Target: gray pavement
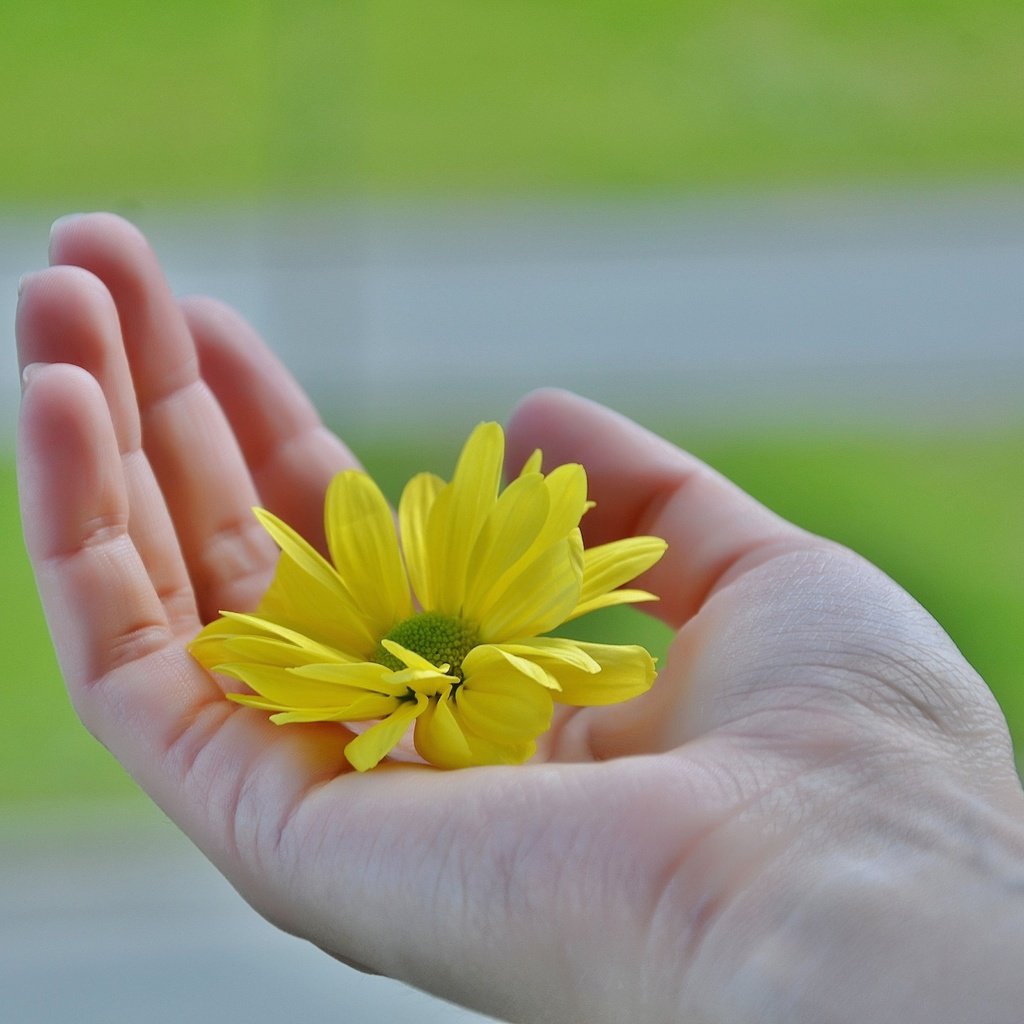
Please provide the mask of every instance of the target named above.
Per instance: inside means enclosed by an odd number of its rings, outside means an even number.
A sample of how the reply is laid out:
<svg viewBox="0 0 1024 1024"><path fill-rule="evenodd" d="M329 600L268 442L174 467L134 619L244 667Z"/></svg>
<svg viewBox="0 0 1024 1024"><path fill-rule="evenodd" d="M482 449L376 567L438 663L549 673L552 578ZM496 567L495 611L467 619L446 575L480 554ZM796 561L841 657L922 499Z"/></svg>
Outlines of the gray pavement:
<svg viewBox="0 0 1024 1024"><path fill-rule="evenodd" d="M306 383L328 418L343 425L399 434L421 425L460 433L479 418L501 417L522 392L545 383L573 387L642 417L686 422L844 421L976 423L1018 415L1024 384L1024 186L983 191L823 196L589 206L585 204L209 211L173 215L143 209L134 218L148 231L179 292L210 291L242 308ZM0 216L0 320L9 324L18 274L43 262L49 213ZM17 389L9 371L0 378L8 431Z"/></svg>
<svg viewBox="0 0 1024 1024"><path fill-rule="evenodd" d="M366 976L331 959L306 943L279 932L257 916L181 834L155 811L142 806L98 805L4 814L0 822L0 1020L5 1024L206 1024L309 1024L335 1021L347 1024L469 1024L489 1020L387 979Z"/></svg>

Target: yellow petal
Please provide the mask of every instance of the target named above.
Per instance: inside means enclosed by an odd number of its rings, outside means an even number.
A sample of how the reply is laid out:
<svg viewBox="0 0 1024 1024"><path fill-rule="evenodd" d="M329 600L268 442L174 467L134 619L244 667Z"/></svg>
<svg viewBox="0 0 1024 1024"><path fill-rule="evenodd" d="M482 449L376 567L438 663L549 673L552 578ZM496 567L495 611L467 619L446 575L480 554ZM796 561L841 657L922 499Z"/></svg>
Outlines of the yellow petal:
<svg viewBox="0 0 1024 1024"><path fill-rule="evenodd" d="M466 674L463 684L453 696L454 709L459 721L480 737L502 745L522 744L533 740L549 727L553 711L552 694L545 688L527 679L518 671L499 658L489 659L474 672Z"/></svg>
<svg viewBox="0 0 1024 1024"><path fill-rule="evenodd" d="M535 449L528 458L524 464L520 472L520 476L541 472L542 464L542 451L539 449Z"/></svg>
<svg viewBox="0 0 1024 1024"><path fill-rule="evenodd" d="M486 606L488 595L495 590L502 590L521 559L534 549L538 537L548 519L550 500L543 478L538 473L519 477L502 492L482 527L468 564L466 596L463 606L463 616L472 621L478 621L480 610Z"/></svg>
<svg viewBox="0 0 1024 1024"><path fill-rule="evenodd" d="M207 632L205 628L188 646L188 651L196 661L205 668L211 671L215 670L216 665L229 661L248 660L235 653L228 645L239 638L232 634L219 635L214 632ZM290 650L298 650L289 644L283 645ZM224 620L215 620L219 622Z"/></svg>
<svg viewBox="0 0 1024 1024"><path fill-rule="evenodd" d="M511 643L500 644L502 650L531 660L543 666L562 663L586 673L592 674L600 671L600 665L581 648L579 642L569 639L554 637L536 637Z"/></svg>
<svg viewBox="0 0 1024 1024"><path fill-rule="evenodd" d="M449 701L443 697L430 701L426 710L417 718L414 733L414 741L417 752L427 761L437 767L449 769L465 767L472 763L472 755L465 736L452 712Z"/></svg>
<svg viewBox="0 0 1024 1024"><path fill-rule="evenodd" d="M401 740L411 722L419 716L427 707L430 699L419 693L414 701L405 701L385 719L372 726L345 746L345 755L351 765L359 771L366 771L376 766Z"/></svg>
<svg viewBox="0 0 1024 1024"><path fill-rule="evenodd" d="M539 548L543 548L569 534L578 527L581 519L589 504L587 500L587 477L584 469L580 464L569 463L557 467L545 477L545 485L549 493L550 509L548 521L537 542Z"/></svg>
<svg viewBox="0 0 1024 1024"><path fill-rule="evenodd" d="M350 596L334 569L310 544L288 525L268 511L260 508L254 508L254 514L286 556L290 558L313 579L326 589L336 593L339 599L346 602L350 600Z"/></svg>
<svg viewBox="0 0 1024 1024"><path fill-rule="evenodd" d="M453 677L447 674L450 665L435 666L418 654L405 648L393 641L385 639L381 642L387 651L408 667L396 671L374 662L365 662L357 664L313 664L293 669L294 674L307 678L374 689L399 697L405 696L410 690L430 696L435 695L451 685Z"/></svg>
<svg viewBox="0 0 1024 1024"><path fill-rule="evenodd" d="M368 657L376 647L376 634L369 629L360 611L332 567L313 549L292 531L290 540L276 527L271 532L275 541L288 543L289 550L283 549L272 581L256 611L262 618L278 622L319 642L362 658Z"/></svg>
<svg viewBox="0 0 1024 1024"><path fill-rule="evenodd" d="M601 607L641 600L656 600L654 596L642 591L623 591L624 596L611 598L609 592L635 578L655 564L662 556L667 548L666 542L659 537L641 536L617 541L587 549L584 553L584 565L579 607L574 610L570 619Z"/></svg>
<svg viewBox="0 0 1024 1024"><path fill-rule="evenodd" d="M412 588L423 608L433 607L433 597L430 587L430 570L427 541L427 527L430 511L438 495L445 488L445 483L441 478L429 473L421 473L411 479L403 490L399 506L399 518L402 547Z"/></svg>
<svg viewBox="0 0 1024 1024"><path fill-rule="evenodd" d="M286 669L271 666L236 664L228 664L217 667L219 672L242 681L264 699L276 705L279 710L291 710L321 708L342 708L361 701L369 695L380 698L382 710L369 717L378 717L397 704L397 696L374 690L365 686L345 685L301 675Z"/></svg>
<svg viewBox="0 0 1024 1024"><path fill-rule="evenodd" d="M291 708L258 696L231 693L226 695L232 702L272 713L270 717L275 724L285 724L319 722L348 722L374 720L389 714L397 706L397 702L374 694L366 694L338 707Z"/></svg>
<svg viewBox="0 0 1024 1024"><path fill-rule="evenodd" d="M365 662L353 664L312 664L292 668L290 675L304 679L317 680L328 684L360 688L400 697L406 694L408 687L404 682L396 680L396 674L385 666L374 663Z"/></svg>
<svg viewBox="0 0 1024 1024"><path fill-rule="evenodd" d="M547 493L547 514L543 524L536 532L532 544L515 560L510 560L500 575L471 581L473 601L466 611L466 616L478 622L489 620L489 615L493 610L504 606L507 594L515 582L530 578L525 576L535 561L548 557L553 547L567 538L578 538L578 524L587 506L586 495L587 484L585 471L578 464L567 464L557 468L544 479L544 488ZM559 613L559 618L540 633L563 622L570 610ZM544 572L539 566L534 572L538 574ZM489 634L486 639L498 639Z"/></svg>
<svg viewBox="0 0 1024 1024"><path fill-rule="evenodd" d="M410 650L390 639L382 639L381 646L408 668L436 672L440 670L440 666L436 666L416 652Z"/></svg>
<svg viewBox="0 0 1024 1024"><path fill-rule="evenodd" d="M455 616L461 616L470 556L479 533L496 500L501 477L504 448L504 435L497 423L482 423L473 431L460 456L452 481L437 497L431 510L427 527L427 537L431 610Z"/></svg>
<svg viewBox="0 0 1024 1024"><path fill-rule="evenodd" d="M348 654L333 647L320 643L297 630L291 629L279 622L260 615L232 612L223 612L222 617L225 622L234 624L240 637L246 633L256 637L271 635L314 657L317 661L328 662L341 661L348 662L359 660Z"/></svg>
<svg viewBox="0 0 1024 1024"><path fill-rule="evenodd" d="M437 669L424 670L416 669L405 669L394 673L394 681L404 683L408 691L430 697L436 696L447 693L454 680L453 676L443 673Z"/></svg>
<svg viewBox="0 0 1024 1024"><path fill-rule="evenodd" d="M240 630L222 617L220 617L206 624L200 631L193 640L190 645L221 637L239 634Z"/></svg>
<svg viewBox="0 0 1024 1024"><path fill-rule="evenodd" d="M350 663L352 659L341 655L334 657L334 653L314 652L277 638L262 636L229 636L223 637L211 636L194 642L190 647L190 652L205 667L215 671L219 664L246 662L288 668L309 664L321 663L328 660L339 663Z"/></svg>
<svg viewBox="0 0 1024 1024"><path fill-rule="evenodd" d="M531 562L511 580L500 594L492 594L489 606L480 609L479 634L482 641L492 643L515 640L547 632L562 623L578 604L582 565L583 546L578 530L574 530L567 540L557 543Z"/></svg>
<svg viewBox="0 0 1024 1024"><path fill-rule="evenodd" d="M391 509L380 490L369 476L359 471L347 471L336 474L328 488L325 506L325 527L329 549L337 571L354 602L361 610L372 632L378 635L385 633L397 622L413 614L410 594Z"/></svg>
<svg viewBox="0 0 1024 1024"><path fill-rule="evenodd" d="M553 699L561 703L577 706L605 705L620 702L642 694L649 689L656 675L654 659L643 647L630 645L610 645L575 642L583 653L595 661L601 667L598 673L584 671L568 663L544 662L545 666L561 683L561 692L552 692Z"/></svg>
<svg viewBox="0 0 1024 1024"><path fill-rule="evenodd" d="M515 645L479 645L472 650L463 661L463 671L468 674L477 673L494 667L501 662L521 673L527 678L548 689L561 689L557 679L535 661L521 656L509 649Z"/></svg>
<svg viewBox="0 0 1024 1024"><path fill-rule="evenodd" d="M569 621L596 610L617 605L657 601L658 597L650 592L634 589L617 589L594 598L587 602L581 602L564 621Z"/></svg>
<svg viewBox="0 0 1024 1024"><path fill-rule="evenodd" d="M269 717L277 725L319 722L346 722L367 721L383 717L394 710L395 702L386 703L386 699L376 695L368 694L351 704L333 709L300 709L276 712Z"/></svg>

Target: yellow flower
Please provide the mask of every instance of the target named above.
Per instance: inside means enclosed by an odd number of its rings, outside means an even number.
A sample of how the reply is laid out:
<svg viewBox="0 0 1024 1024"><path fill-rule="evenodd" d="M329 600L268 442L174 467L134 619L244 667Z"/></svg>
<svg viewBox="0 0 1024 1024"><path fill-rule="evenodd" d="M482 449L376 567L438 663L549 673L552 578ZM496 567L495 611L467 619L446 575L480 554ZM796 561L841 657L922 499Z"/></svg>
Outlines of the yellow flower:
<svg viewBox="0 0 1024 1024"><path fill-rule="evenodd" d="M500 490L505 438L497 423L479 425L466 443L450 484L426 472L411 479L401 496L397 533L393 514L376 484L362 471L341 471L328 486L325 509L329 561L283 522L262 508L254 512L282 551L275 577L254 614L226 612L202 631L190 647L194 657L207 668L242 681L253 693L228 695L232 701L273 712L273 722L375 722L346 745L345 756L358 771L372 768L393 750L413 723L415 748L425 761L442 768L526 761L536 751L536 738L549 727L555 703L580 706L616 703L647 691L655 676L653 659L643 647L596 644L542 635L581 614L610 605L654 599L645 591L616 589L656 563L667 547L660 538L635 537L584 550L578 523L588 508L586 473L580 465L563 465L544 476L538 450L511 484Z"/></svg>

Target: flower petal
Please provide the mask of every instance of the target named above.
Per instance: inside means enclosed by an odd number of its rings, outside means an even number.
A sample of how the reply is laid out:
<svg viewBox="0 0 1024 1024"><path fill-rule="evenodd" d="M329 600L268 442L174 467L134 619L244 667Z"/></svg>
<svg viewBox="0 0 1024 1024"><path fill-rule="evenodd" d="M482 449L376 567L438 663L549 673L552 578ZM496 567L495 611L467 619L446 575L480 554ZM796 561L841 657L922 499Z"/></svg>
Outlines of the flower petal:
<svg viewBox="0 0 1024 1024"><path fill-rule="evenodd" d="M586 603L581 602L568 617L565 621L569 621L596 610L617 605L650 602L659 600L658 596L646 591L635 589L618 589L599 596Z"/></svg>
<svg viewBox="0 0 1024 1024"><path fill-rule="evenodd" d="M400 741L410 725L426 708L430 699L421 694L417 694L415 701L405 701L386 718L372 726L347 744L344 752L349 763L360 772L369 770L377 765Z"/></svg>
<svg viewBox="0 0 1024 1024"><path fill-rule="evenodd" d="M384 704L385 699L377 695L367 694L359 700L343 707L316 709L302 709L279 711L269 717L277 725L319 722L346 722L367 721L383 717L394 710L395 704ZM236 702L255 707L262 707L258 703L242 700L232 695ZM268 706L263 710L272 710Z"/></svg>
<svg viewBox="0 0 1024 1024"><path fill-rule="evenodd" d="M587 506L586 495L587 484L585 471L578 464L567 464L557 468L543 480L548 499L546 519L535 535L534 540L518 559L511 561L502 573L491 580L484 579L471 582L470 587L474 586L472 607L467 608L466 616L482 624L496 608L503 607L510 591L514 591L516 584L531 578L527 575L536 561L550 557L551 549L565 539L578 536L578 524ZM543 632L564 621L570 610L558 614L557 622L545 618L550 624L533 632ZM546 570L539 566L534 572L538 575ZM485 639L499 639L488 634ZM582 576L582 558L580 558L580 573Z"/></svg>
<svg viewBox="0 0 1024 1024"><path fill-rule="evenodd" d="M549 631L562 623L578 604L583 552L582 540L577 528L566 540L555 544L523 568L506 586L501 594L491 594L489 606L480 609L479 634L482 641L492 643L521 639Z"/></svg>
<svg viewBox="0 0 1024 1024"><path fill-rule="evenodd" d="M367 625L360 610L332 566L296 533L275 517L260 510L258 516L282 551L274 577L257 610L257 615L290 627L312 639L360 657L367 657L376 646L376 635Z"/></svg>
<svg viewBox="0 0 1024 1024"><path fill-rule="evenodd" d="M655 564L662 556L667 548L666 542L659 537L641 536L616 541L590 548L584 552L584 568L579 605L568 618L574 618L599 608L617 604L658 599L653 595L641 590L622 591L612 594L616 588L635 578Z"/></svg>
<svg viewBox="0 0 1024 1024"><path fill-rule="evenodd" d="M439 672L443 671L440 666L436 666L416 652L412 651L392 640L384 638L381 642L381 646L408 668L433 672Z"/></svg>
<svg viewBox="0 0 1024 1024"><path fill-rule="evenodd" d="M284 711L320 708L346 708L364 700L368 696L379 698L377 710L367 717L375 718L387 713L398 705L398 697L366 686L346 685L301 675L295 672L277 667L246 664L227 664L219 667L218 671L243 682L264 699Z"/></svg>
<svg viewBox="0 0 1024 1024"><path fill-rule="evenodd" d="M399 505L399 519L402 548L412 589L422 607L432 607L433 597L430 587L430 565L428 556L427 527L430 511L438 495L446 485L440 477L429 473L421 473L411 479L403 490Z"/></svg>
<svg viewBox="0 0 1024 1024"><path fill-rule="evenodd" d="M537 473L541 472L542 464L542 451L536 448L527 459L522 468L519 475L524 476L533 473Z"/></svg>
<svg viewBox="0 0 1024 1024"><path fill-rule="evenodd" d="M353 664L310 664L293 668L289 674L303 679L316 680L332 685L353 687L382 693L397 697L403 697L408 692L408 685L402 680L396 680L397 675L385 666L368 662Z"/></svg>
<svg viewBox="0 0 1024 1024"><path fill-rule="evenodd" d="M235 703L260 710L272 712L270 719L276 724L288 724L322 722L343 722L368 721L381 718L394 710L396 703L386 704L379 695L367 694L340 707L289 708L257 696L231 693L226 695L228 699Z"/></svg>
<svg viewBox="0 0 1024 1024"><path fill-rule="evenodd" d="M427 708L416 720L414 742L417 752L427 761L437 767L449 769L465 767L472 763L472 754L464 733L452 711L449 700L443 697L430 701Z"/></svg>
<svg viewBox="0 0 1024 1024"><path fill-rule="evenodd" d="M205 667L213 671L217 670L218 665L229 663L252 663L287 668L330 661L345 664L351 663L351 659L345 656L332 657L334 651L313 651L273 637L252 635L235 635L219 636L213 635L193 642L189 649L195 658Z"/></svg>
<svg viewBox="0 0 1024 1024"><path fill-rule="evenodd" d="M550 504L548 490L540 473L520 476L501 493L481 529L468 564L466 593L462 613L469 621L478 621L478 612L485 604L487 596L492 590L503 586L520 561L535 548L537 539L548 519Z"/></svg>
<svg viewBox="0 0 1024 1024"><path fill-rule="evenodd" d="M527 679L516 669L511 667L496 651L483 652L472 672L467 672L463 684L453 695L456 716L469 730L486 740L506 746L532 741L549 727L553 711L552 694L545 688Z"/></svg>
<svg viewBox="0 0 1024 1024"><path fill-rule="evenodd" d="M580 464L568 463L557 467L545 477L545 485L549 492L550 506L549 518L543 533L538 537L537 546L541 549L566 536L578 526L583 515L589 505L587 501L587 477L584 468Z"/></svg>
<svg viewBox="0 0 1024 1024"><path fill-rule="evenodd" d="M494 665L494 654L502 659L510 666L527 678L548 689L561 689L557 679L536 662L512 652L507 645L479 645L471 651L463 661L463 671L469 673L475 672L488 665Z"/></svg>
<svg viewBox="0 0 1024 1024"><path fill-rule="evenodd" d="M405 684L407 691L432 697L447 693L455 679L450 675L444 673L432 667L430 670L406 669L396 672L393 677L394 681Z"/></svg>
<svg viewBox="0 0 1024 1024"><path fill-rule="evenodd" d="M544 662L545 666L561 683L561 692L552 692L553 699L561 703L577 706L607 705L630 699L648 691L656 675L654 659L643 647L631 645L609 645L572 641L601 667L598 673L584 671L568 663Z"/></svg>
<svg viewBox="0 0 1024 1024"><path fill-rule="evenodd" d="M326 589L336 592L340 600L348 602L352 599L347 590L334 569L310 544L288 525L268 511L260 508L254 508L253 512L283 553Z"/></svg>
<svg viewBox="0 0 1024 1024"><path fill-rule="evenodd" d="M475 428L462 451L452 480L437 497L431 509L427 529L427 539L429 571L430 610L461 617L470 556L479 533L496 500L501 478L505 438L497 423L484 423Z"/></svg>
<svg viewBox="0 0 1024 1024"><path fill-rule="evenodd" d="M583 650L578 641L557 637L536 637L511 643L500 644L502 650L528 658L542 665L549 665L553 663L563 663L586 673L596 673L600 671L601 666Z"/></svg>
<svg viewBox="0 0 1024 1024"><path fill-rule="evenodd" d="M216 622L233 625L235 629L234 637L239 638L249 636L255 638L273 636L322 662L350 662L362 660L328 645L322 644L304 634L281 623L258 614L251 614L232 612L223 612L221 619ZM205 629L193 643L198 643L204 639Z"/></svg>
<svg viewBox="0 0 1024 1024"><path fill-rule="evenodd" d="M329 549L337 571L353 600L362 611L372 632L378 635L385 633L397 622L413 614L409 586L401 556L392 512L380 489L367 474L355 470L338 473L328 487L325 505L325 527Z"/></svg>

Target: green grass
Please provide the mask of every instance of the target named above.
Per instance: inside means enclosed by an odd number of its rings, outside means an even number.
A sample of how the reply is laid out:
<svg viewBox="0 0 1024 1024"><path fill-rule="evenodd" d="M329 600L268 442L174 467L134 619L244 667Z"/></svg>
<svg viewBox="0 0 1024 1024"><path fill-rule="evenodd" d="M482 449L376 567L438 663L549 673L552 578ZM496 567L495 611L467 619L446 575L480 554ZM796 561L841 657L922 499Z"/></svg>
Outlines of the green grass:
<svg viewBox="0 0 1024 1024"><path fill-rule="evenodd" d="M674 435L782 514L808 528L847 543L883 567L929 608L991 685L1005 710L1019 750L1024 746L1024 479L1020 466L1024 430L989 435L881 437L850 434L833 436L786 434L696 439ZM0 461L0 566L2 570L2 647L6 656L6 703L0 722L0 803L127 796L133 789L113 760L85 733L68 707L22 548L17 518L12 462ZM369 468L392 496L411 473L427 467L448 474L453 455L422 441L404 451L372 445L359 445ZM594 615L588 628L592 637L632 639L663 652L668 633L633 609Z"/></svg>
<svg viewBox="0 0 1024 1024"><path fill-rule="evenodd" d="M174 4L125 4L107 0L40 0L6 5L0 43L0 90L6 98L0 202L132 208L165 201L260 201L293 197L652 193L680 190L1013 178L1024 168L1024 7L1018 0L873 0L849 5L826 0L657 0L631 4L618 0L519 0L515 2L376 0L340 4L185 0Z"/></svg>
<svg viewBox="0 0 1024 1024"><path fill-rule="evenodd" d="M840 541L869 558L897 580L935 616L995 692L1014 732L1019 764L1024 750L1024 475L1021 458L1024 451L1024 430L988 436L908 437L899 439L859 437L780 437L708 446L708 452L715 465L777 512L813 531Z"/></svg>
<svg viewBox="0 0 1024 1024"><path fill-rule="evenodd" d="M85 732L69 706L22 543L13 458L0 457L0 609L0 648L4 655L4 699L0 725L0 803L50 800L63 802L93 797L129 797L136 789L114 760Z"/></svg>

